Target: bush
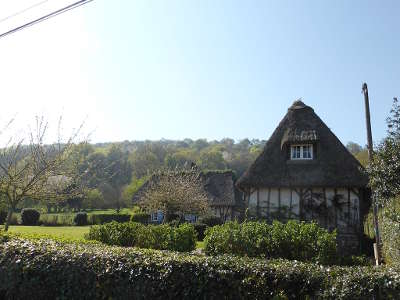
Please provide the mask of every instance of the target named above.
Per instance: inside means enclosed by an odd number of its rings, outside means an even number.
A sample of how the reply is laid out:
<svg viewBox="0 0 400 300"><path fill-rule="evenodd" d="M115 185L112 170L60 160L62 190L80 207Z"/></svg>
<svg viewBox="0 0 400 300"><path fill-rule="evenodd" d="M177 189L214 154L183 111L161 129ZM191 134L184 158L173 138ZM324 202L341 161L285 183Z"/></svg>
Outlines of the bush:
<svg viewBox="0 0 400 300"><path fill-rule="evenodd" d="M193 225L192 225L188 223L185 223L177 227L173 228L172 233L171 241L169 246L169 250L172 250L182 252L191 251L195 249L196 247L197 237L197 233Z"/></svg>
<svg viewBox="0 0 400 300"><path fill-rule="evenodd" d="M199 241L203 241L203 240L205 236L205 232L208 227L206 224L202 223L197 223L193 224L197 234L197 237Z"/></svg>
<svg viewBox="0 0 400 300"><path fill-rule="evenodd" d="M39 211L36 210L31 208L23 208L21 212L21 219L22 225L32 226L33 225L37 225L38 221L39 221L40 215Z"/></svg>
<svg viewBox="0 0 400 300"><path fill-rule="evenodd" d="M131 216L128 214L91 214L89 220L92 225L96 224L98 225L108 223L113 221L121 223L128 222L130 221Z"/></svg>
<svg viewBox="0 0 400 300"><path fill-rule="evenodd" d="M85 237L85 239L98 241L110 245L115 245L127 247L131 247L137 244L138 231L141 226L144 226L139 223L130 222L128 223L120 223L113 221L103 225L99 225L91 226L89 233Z"/></svg>
<svg viewBox="0 0 400 300"><path fill-rule="evenodd" d="M231 254L242 256L257 257L294 259L304 261L312 261L327 264L335 262L336 258L336 232L330 233L326 230L320 227L315 223L305 223L292 220L285 224L275 221L270 225L264 222L245 222L241 224L234 222L228 222L223 225L219 225L206 229L205 246L205 252L210 255Z"/></svg>
<svg viewBox="0 0 400 300"><path fill-rule="evenodd" d="M365 255L357 256L353 255L351 256L343 256L338 258L338 265L349 266L370 266L375 264L375 263L374 259Z"/></svg>
<svg viewBox="0 0 400 300"><path fill-rule="evenodd" d="M4 224L6 220L7 215L7 211L5 210L0 210L0 224Z"/></svg>
<svg viewBox="0 0 400 300"><path fill-rule="evenodd" d="M20 221L19 223L19 219L17 215L16 214L12 214L9 225L19 225Z"/></svg>
<svg viewBox="0 0 400 300"><path fill-rule="evenodd" d="M389 264L394 264L400 267L400 195L394 198L386 201L386 206L382 209L379 222L381 231L381 236L383 244L382 250L385 262Z"/></svg>
<svg viewBox="0 0 400 300"><path fill-rule="evenodd" d="M394 269L383 267L325 267L315 264L294 261L254 259L227 256L207 257L140 249L113 247L102 245L73 244L44 240L29 240L12 237L3 239L0 232L0 278L6 278L0 282L0 297L4 299L161 299L273 299L350 299L400 299L400 273Z"/></svg>
<svg viewBox="0 0 400 300"><path fill-rule="evenodd" d="M181 252L194 250L196 245L196 233L193 226L189 224L183 224L178 227L172 227L166 224L158 225L145 225L133 222L122 223L113 222L101 225L92 226L85 238L89 240L95 240L110 245L115 245L129 247L134 247L165 250L181 251Z"/></svg>
<svg viewBox="0 0 400 300"><path fill-rule="evenodd" d="M202 217L199 219L199 223L201 223L205 224L209 227L212 227L218 225L222 225L223 223L223 221L219 217L212 215L209 215Z"/></svg>
<svg viewBox="0 0 400 300"><path fill-rule="evenodd" d="M88 224L87 212L79 212L75 215L74 220L74 224L78 226L84 226Z"/></svg>
<svg viewBox="0 0 400 300"><path fill-rule="evenodd" d="M151 216L147 213L141 212L136 212L138 213L133 213L130 220L131 222L135 222L144 224L148 224Z"/></svg>
<svg viewBox="0 0 400 300"><path fill-rule="evenodd" d="M74 219L72 215L66 214L41 214L39 221L39 224L45 226L70 226L74 225Z"/></svg>

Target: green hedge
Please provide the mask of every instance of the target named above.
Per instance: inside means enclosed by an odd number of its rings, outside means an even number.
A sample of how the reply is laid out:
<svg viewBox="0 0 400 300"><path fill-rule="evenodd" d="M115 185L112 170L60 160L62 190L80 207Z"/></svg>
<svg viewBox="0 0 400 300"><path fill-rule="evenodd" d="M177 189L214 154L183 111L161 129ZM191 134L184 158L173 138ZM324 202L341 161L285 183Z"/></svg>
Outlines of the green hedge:
<svg viewBox="0 0 400 300"><path fill-rule="evenodd" d="M29 225L27 226L37 225L38 222L40 217L40 213L38 210L31 208L23 208L21 212L21 221L22 225Z"/></svg>
<svg viewBox="0 0 400 300"><path fill-rule="evenodd" d="M325 267L315 264L292 261L255 259L225 256L211 257L196 256L163 251L113 247L103 245L71 244L47 240L30 240L17 238L5 239L0 238L0 299L7 299L166 299L269 299L275 297L280 299L371 299L378 295L383 299L398 299L400 295L400 273L393 269L382 267Z"/></svg>
<svg viewBox="0 0 400 300"><path fill-rule="evenodd" d="M49 226L70 226L74 225L74 217L73 215L65 214L41 214L38 225Z"/></svg>
<svg viewBox="0 0 400 300"><path fill-rule="evenodd" d="M5 210L0 210L0 224L4 224L7 216L7 211Z"/></svg>
<svg viewBox="0 0 400 300"><path fill-rule="evenodd" d="M88 223L88 216L86 212L78 212L74 217L74 224L78 226L86 226Z"/></svg>
<svg viewBox="0 0 400 300"><path fill-rule="evenodd" d="M99 224L97 225L108 223L113 221L121 223L128 222L130 221L131 215L127 214L92 214L88 216L90 217L89 218L88 222L91 224Z"/></svg>
<svg viewBox="0 0 400 300"><path fill-rule="evenodd" d="M291 220L285 224L275 220L271 225L264 222L246 222L242 223L234 222L228 222L222 225L218 225L207 229L204 241L205 252L209 255L232 254L241 256L258 257L295 259L303 261L311 261L326 264L334 263L336 260L336 232L330 233L326 230L320 227L315 223L309 223L299 222Z"/></svg>
<svg viewBox="0 0 400 300"><path fill-rule="evenodd" d="M148 224L150 222L150 218L151 218L150 214L143 212L136 212L138 213L133 213L130 220L132 222L136 222L144 224Z"/></svg>
<svg viewBox="0 0 400 300"><path fill-rule="evenodd" d="M109 245L113 245L154 249L179 251L181 252L194 250L196 245L196 232L193 226L189 224L183 224L177 227L170 226L165 224L161 225L144 225L140 223L131 222L123 223L112 222L102 225L91 226L89 233L85 237L86 239L99 241Z"/></svg>

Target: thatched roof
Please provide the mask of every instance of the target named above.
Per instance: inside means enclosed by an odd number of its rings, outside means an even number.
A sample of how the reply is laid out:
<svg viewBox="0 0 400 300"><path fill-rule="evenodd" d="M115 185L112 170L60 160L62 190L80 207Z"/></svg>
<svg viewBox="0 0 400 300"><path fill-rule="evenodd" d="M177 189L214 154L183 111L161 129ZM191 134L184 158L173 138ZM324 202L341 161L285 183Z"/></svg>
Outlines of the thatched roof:
<svg viewBox="0 0 400 300"><path fill-rule="evenodd" d="M242 190L252 187L366 187L368 179L361 165L317 115L312 108L306 105L301 101L295 101L269 139L260 155L241 177L236 184ZM314 160L290 160L290 144L298 144L301 143L314 144Z"/></svg>
<svg viewBox="0 0 400 300"><path fill-rule="evenodd" d="M201 180L203 184L205 193L207 194L208 199L211 206L234 206L240 197L236 197L238 192L235 188L233 180L233 171L210 171L204 173L200 171ZM161 172L152 175L149 180L144 183L133 196L132 203L137 203L143 197L147 190L155 185L159 182L160 178L164 174ZM182 172L176 172L175 176L183 176ZM197 169L193 169L193 172L197 172ZM190 170L185 172L191 172Z"/></svg>
<svg viewBox="0 0 400 300"><path fill-rule="evenodd" d="M228 171L222 172L217 171L213 172L211 171L204 174L203 175L204 188L207 193L209 201L211 206L218 206L235 205L235 188L233 180L233 175L232 171Z"/></svg>

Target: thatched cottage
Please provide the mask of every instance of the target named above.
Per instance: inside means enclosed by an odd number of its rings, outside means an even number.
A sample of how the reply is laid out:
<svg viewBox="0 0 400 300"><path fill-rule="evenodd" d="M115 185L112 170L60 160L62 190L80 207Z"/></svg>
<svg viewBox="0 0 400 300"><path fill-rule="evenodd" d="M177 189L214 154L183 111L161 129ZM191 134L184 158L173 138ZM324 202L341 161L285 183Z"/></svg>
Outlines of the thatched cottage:
<svg viewBox="0 0 400 300"><path fill-rule="evenodd" d="M367 186L368 179L360 164L311 108L300 101L295 101L270 138L259 156L237 182L237 187L244 192L244 199L251 216L269 220L278 219L284 221L289 219L314 220L327 229L337 229L339 248L354 252L358 250L362 231L362 218L368 210L370 204Z"/></svg>
<svg viewBox="0 0 400 300"><path fill-rule="evenodd" d="M200 172L201 180L205 193L207 196L211 212L222 219L222 221L232 220L238 217L242 213L243 208L240 204L242 201L242 193L235 188L233 172L231 171L211 171L207 172ZM133 197L133 203L138 203L148 189L158 184L160 177L164 175L161 173L156 173L137 191ZM162 221L164 216L161 211L151 213L151 221L158 223ZM197 216L193 215L188 215L184 217L189 221L196 221ZM182 172L176 172L175 176L181 176Z"/></svg>

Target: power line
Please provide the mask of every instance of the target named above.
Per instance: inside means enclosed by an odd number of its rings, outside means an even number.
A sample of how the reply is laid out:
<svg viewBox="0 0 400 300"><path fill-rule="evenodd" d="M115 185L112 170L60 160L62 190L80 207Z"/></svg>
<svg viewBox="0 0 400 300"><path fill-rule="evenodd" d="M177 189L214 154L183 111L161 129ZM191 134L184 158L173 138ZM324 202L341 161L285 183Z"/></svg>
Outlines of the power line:
<svg viewBox="0 0 400 300"><path fill-rule="evenodd" d="M28 7L24 9L14 13L4 18L0 19L0 23L1 23L11 18L21 14L29 10L39 6L49 1L50 0L45 0L40 2L39 2Z"/></svg>
<svg viewBox="0 0 400 300"><path fill-rule="evenodd" d="M1 34L0 35L0 39L6 36L14 33L39 23L56 16L78 7L93 1L95 0L81 0L62 8L48 14L39 18L24 24L8 31Z"/></svg>

